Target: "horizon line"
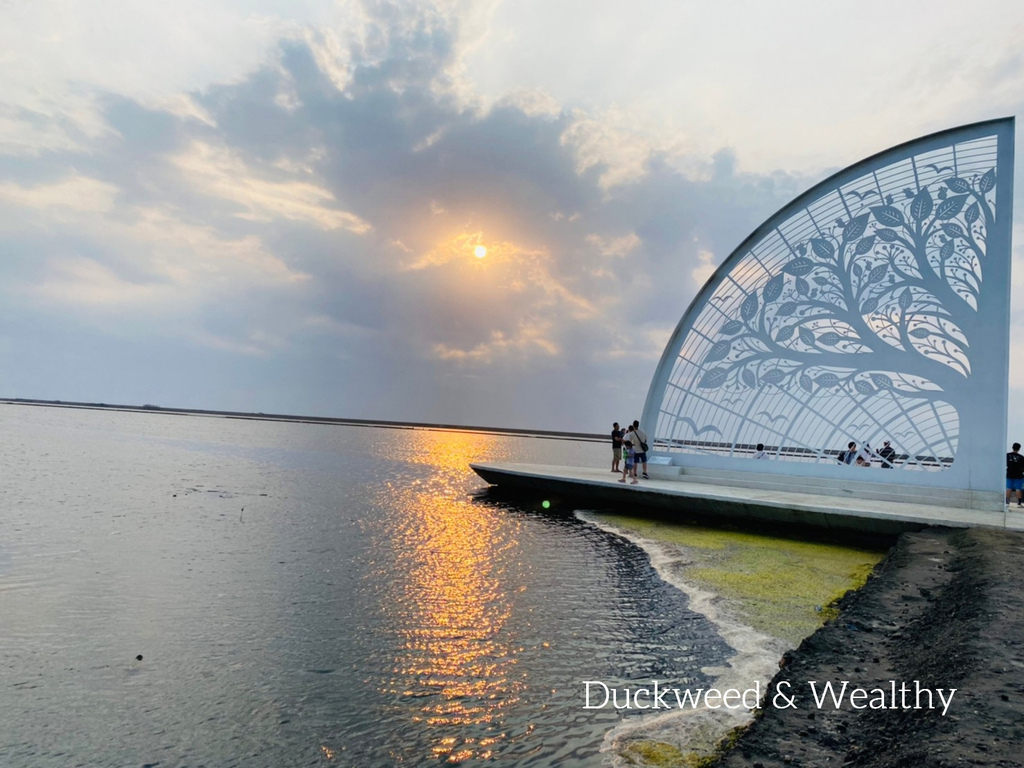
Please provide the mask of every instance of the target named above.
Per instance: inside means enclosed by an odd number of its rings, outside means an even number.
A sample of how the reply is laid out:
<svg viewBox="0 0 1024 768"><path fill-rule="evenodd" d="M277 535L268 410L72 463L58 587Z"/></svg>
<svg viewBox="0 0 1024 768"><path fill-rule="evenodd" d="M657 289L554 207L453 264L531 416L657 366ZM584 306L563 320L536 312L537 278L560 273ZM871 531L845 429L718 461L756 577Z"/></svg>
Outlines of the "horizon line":
<svg viewBox="0 0 1024 768"><path fill-rule="evenodd" d="M399 429L424 429L429 430L474 432L560 439L605 440L607 436L600 433L592 433L505 427L493 427L448 423L417 422L306 415L168 407L149 404L139 405L90 402L0 397L0 404L69 408L89 410L109 410L113 411L265 421L331 425L381 427Z"/></svg>

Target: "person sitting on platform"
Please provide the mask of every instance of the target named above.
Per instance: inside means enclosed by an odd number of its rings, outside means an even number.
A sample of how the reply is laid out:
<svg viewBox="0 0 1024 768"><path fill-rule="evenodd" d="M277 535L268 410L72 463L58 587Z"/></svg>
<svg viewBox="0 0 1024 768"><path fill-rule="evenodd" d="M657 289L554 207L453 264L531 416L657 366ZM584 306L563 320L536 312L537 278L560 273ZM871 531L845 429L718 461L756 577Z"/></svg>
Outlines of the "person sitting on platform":
<svg viewBox="0 0 1024 768"><path fill-rule="evenodd" d="M862 467L872 467L872 461L875 455L869 443L865 443L856 454L856 465Z"/></svg>

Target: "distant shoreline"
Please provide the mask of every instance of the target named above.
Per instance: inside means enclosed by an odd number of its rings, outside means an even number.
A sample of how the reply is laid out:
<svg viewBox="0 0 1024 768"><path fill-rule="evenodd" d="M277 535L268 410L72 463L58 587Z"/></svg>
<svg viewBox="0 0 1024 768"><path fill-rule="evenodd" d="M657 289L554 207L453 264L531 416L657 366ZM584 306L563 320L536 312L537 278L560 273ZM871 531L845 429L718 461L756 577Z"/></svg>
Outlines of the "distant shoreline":
<svg viewBox="0 0 1024 768"><path fill-rule="evenodd" d="M44 400L21 398L0 398L0 405L34 406L156 414L310 424L441 431L455 431L471 433L507 435L567 440L600 441L611 440L606 434L475 426L443 423L426 423L279 414L176 408L147 405L134 405Z"/></svg>

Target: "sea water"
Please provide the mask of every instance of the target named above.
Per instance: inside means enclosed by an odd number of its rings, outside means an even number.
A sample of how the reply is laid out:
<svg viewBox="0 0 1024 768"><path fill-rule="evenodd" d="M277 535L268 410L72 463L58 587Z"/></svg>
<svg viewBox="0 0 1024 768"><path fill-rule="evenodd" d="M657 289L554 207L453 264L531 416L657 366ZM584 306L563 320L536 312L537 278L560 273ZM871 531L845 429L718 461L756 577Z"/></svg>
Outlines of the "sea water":
<svg viewBox="0 0 1024 768"><path fill-rule="evenodd" d="M659 678L677 686L705 686L752 653L729 635L736 620L715 614L714 581L692 588L666 571L666 551L680 552L634 518L595 520L557 503L545 510L537 499L513 503L489 496L467 463L490 460L598 466L610 463L610 446L597 443L452 431L325 425L176 415L3 405L0 416L0 766L225 766L499 764L510 766L597 766L622 758L621 737L652 721L628 712L583 709L583 680L601 680L615 687Z"/></svg>

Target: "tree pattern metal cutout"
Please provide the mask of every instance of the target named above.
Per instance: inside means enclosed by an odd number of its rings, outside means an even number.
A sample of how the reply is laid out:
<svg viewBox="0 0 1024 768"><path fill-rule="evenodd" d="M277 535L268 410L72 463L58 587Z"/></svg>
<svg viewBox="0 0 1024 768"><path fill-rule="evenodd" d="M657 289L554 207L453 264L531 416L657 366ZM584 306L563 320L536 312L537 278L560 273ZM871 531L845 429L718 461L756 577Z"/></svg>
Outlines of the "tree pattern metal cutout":
<svg viewBox="0 0 1024 768"><path fill-rule="evenodd" d="M1006 285L989 286L991 234L997 225L997 174L1010 171L999 167L1000 133L971 126L936 136L882 154L834 176L776 214L728 258L694 302L666 350L647 404L657 406L656 419L656 450L740 457L758 441L770 445L773 458L832 463L849 441L880 446L884 438L893 442L901 469L944 469L954 464L963 427L964 399L979 395L975 373L987 328L978 315L985 302L1000 301Z"/></svg>

